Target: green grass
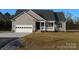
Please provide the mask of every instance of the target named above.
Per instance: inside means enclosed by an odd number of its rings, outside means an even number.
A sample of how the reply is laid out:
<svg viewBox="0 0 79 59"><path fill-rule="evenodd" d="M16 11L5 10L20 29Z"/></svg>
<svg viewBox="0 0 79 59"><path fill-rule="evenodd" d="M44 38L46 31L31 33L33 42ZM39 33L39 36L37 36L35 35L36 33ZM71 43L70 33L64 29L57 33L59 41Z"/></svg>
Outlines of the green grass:
<svg viewBox="0 0 79 59"><path fill-rule="evenodd" d="M41 32L39 33L33 33L29 35L24 37L23 40L23 45L25 45L19 48L20 49L35 49L33 50L39 49L37 50L42 49L47 49L45 50L50 49L79 49L79 32Z"/></svg>

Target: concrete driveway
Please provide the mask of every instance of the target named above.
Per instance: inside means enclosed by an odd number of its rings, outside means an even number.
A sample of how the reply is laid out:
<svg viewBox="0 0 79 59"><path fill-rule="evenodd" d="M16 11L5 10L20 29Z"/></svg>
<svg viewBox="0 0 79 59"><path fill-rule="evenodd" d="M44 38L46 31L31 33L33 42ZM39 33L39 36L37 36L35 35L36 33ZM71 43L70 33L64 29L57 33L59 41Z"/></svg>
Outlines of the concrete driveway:
<svg viewBox="0 0 79 59"><path fill-rule="evenodd" d="M12 33L8 32L10 33L0 33L0 38L10 38L8 37L13 38L17 38L25 36L31 34L29 33L20 33L10 32Z"/></svg>
<svg viewBox="0 0 79 59"><path fill-rule="evenodd" d="M18 49L16 48L22 45L21 41L22 43L22 40L20 38L24 36L31 34L29 33L18 33L10 32L6 32L4 33L0 33L0 50L13 50Z"/></svg>

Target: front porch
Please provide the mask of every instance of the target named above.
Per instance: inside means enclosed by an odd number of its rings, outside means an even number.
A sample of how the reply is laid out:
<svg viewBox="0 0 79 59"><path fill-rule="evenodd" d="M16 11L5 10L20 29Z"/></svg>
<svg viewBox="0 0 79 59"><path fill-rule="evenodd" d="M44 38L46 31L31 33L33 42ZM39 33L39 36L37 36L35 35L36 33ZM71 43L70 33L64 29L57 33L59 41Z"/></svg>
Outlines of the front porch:
<svg viewBox="0 0 79 59"><path fill-rule="evenodd" d="M55 21L39 21L41 22L37 22L36 26L36 30L45 31L55 31Z"/></svg>

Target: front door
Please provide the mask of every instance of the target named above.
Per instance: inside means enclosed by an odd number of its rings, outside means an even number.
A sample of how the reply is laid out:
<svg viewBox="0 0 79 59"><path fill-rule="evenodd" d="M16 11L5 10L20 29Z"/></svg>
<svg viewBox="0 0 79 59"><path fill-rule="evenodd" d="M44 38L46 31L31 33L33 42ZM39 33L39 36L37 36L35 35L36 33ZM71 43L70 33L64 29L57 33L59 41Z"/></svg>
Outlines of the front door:
<svg viewBox="0 0 79 59"><path fill-rule="evenodd" d="M36 31L40 29L40 22L36 22Z"/></svg>

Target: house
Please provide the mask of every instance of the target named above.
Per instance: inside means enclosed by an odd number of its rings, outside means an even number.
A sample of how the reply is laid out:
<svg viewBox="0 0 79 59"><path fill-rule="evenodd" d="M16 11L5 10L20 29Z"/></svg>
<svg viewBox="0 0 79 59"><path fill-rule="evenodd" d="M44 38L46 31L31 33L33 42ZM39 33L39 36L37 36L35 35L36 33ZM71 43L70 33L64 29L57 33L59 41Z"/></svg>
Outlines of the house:
<svg viewBox="0 0 79 59"><path fill-rule="evenodd" d="M12 23L12 30L16 32L30 32L31 33L37 31L66 31L66 22L65 17L63 12L53 12L53 10L27 10L29 11L24 11L19 14L12 19L13 20Z"/></svg>

